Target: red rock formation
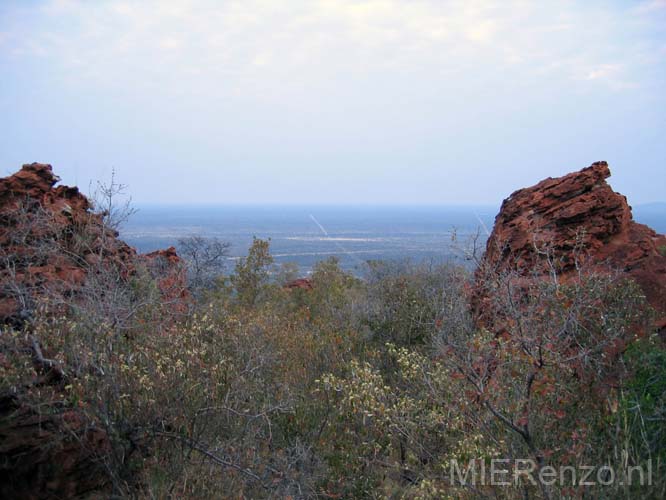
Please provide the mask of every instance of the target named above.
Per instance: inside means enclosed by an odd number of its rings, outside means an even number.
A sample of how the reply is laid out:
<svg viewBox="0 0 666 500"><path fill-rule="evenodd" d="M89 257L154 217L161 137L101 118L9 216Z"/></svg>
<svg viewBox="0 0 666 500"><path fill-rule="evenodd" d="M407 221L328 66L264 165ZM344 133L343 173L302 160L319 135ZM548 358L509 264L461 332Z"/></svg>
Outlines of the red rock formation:
<svg viewBox="0 0 666 500"><path fill-rule="evenodd" d="M620 270L638 283L651 304L660 314L659 327L666 328L666 238L646 226L633 221L631 210L625 197L613 191L606 180L611 174L606 162L598 162L585 169L559 178L548 178L531 187L516 191L503 202L488 242L481 269L500 272L513 271L523 274L548 273L550 265L544 255L551 255L551 262L564 279L575 271L577 262L594 271Z"/></svg>
<svg viewBox="0 0 666 500"><path fill-rule="evenodd" d="M112 267L125 278L132 274L138 261L136 251L117 238L117 232L105 226L103 216L93 212L90 201L75 187L62 186L54 187L59 180L53 173L51 165L35 163L26 165L14 175L0 179L0 291L0 321L19 321L28 315L40 297L74 297L85 281L88 273L103 266ZM183 265L173 249L165 251L167 265L160 268L161 288L168 300L184 299L186 293L186 282ZM153 262L159 253L146 256L145 262ZM150 265L151 269L155 270L160 266Z"/></svg>
<svg viewBox="0 0 666 500"><path fill-rule="evenodd" d="M313 284L311 280L307 278L299 278L284 284L284 288L288 290L300 289L305 290L313 290Z"/></svg>
<svg viewBox="0 0 666 500"><path fill-rule="evenodd" d="M187 280L187 269L182 260L177 254L175 247L172 246L167 249L155 251L147 254L141 255L141 259L147 262L148 266L152 271L157 280L158 286L162 295L165 299L173 304L172 312L177 312L181 313L186 311L189 297L189 292L186 286Z"/></svg>

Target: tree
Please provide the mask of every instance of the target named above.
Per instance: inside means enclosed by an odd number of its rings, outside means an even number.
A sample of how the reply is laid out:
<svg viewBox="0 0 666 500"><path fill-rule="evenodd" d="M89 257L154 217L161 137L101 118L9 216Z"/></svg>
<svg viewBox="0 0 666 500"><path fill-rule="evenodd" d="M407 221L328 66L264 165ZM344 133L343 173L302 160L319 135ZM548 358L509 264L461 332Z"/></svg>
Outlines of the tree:
<svg viewBox="0 0 666 500"><path fill-rule="evenodd" d="M268 284L270 273L270 267L273 263L273 258L270 254L269 247L269 241L260 239L254 237L253 242L248 252L247 257L239 259L235 267L235 271L231 278L232 284L236 292L239 303L244 306L254 306L257 302L263 288Z"/></svg>
<svg viewBox="0 0 666 500"><path fill-rule="evenodd" d="M109 182L98 181L96 188L92 194L92 204L94 212L102 216L102 223L103 229L109 229L115 233L117 233L122 225L130 219L137 211L132 205L132 198L126 195L127 186L116 181L116 174L113 168Z"/></svg>
<svg viewBox="0 0 666 500"><path fill-rule="evenodd" d="M209 238L196 235L178 239L178 251L181 257L185 259L187 263L188 273L188 284L191 290L196 294L201 291L212 288L216 278L223 274L226 266L226 261L229 255L230 243L222 241L217 237Z"/></svg>

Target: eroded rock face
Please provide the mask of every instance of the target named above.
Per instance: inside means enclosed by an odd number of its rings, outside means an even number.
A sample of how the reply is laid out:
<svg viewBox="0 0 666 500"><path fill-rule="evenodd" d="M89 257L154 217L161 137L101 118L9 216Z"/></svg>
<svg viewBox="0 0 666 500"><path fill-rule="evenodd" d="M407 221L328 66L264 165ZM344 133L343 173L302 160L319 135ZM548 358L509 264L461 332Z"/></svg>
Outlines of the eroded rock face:
<svg viewBox="0 0 666 500"><path fill-rule="evenodd" d="M576 271L577 264L596 271L619 271L634 279L640 286L652 306L659 312L659 328L666 328L666 237L633 220L631 209L623 195L614 192L606 180L611 174L607 162L598 162L582 170L559 178L548 178L531 187L519 190L504 200L487 244L481 268L495 272L515 271L521 274L546 273L550 271L549 259L564 279Z"/></svg>
<svg viewBox="0 0 666 500"><path fill-rule="evenodd" d="M33 163L23 166L19 172L0 180L0 322L19 323L28 318L40 297L61 298L69 301L83 286L89 273L104 268L114 270L121 278L131 276L141 258L150 263L156 259L154 255L140 257L133 248L118 239L118 232L105 226L102 215L93 212L91 202L75 187L55 186L59 179L48 164ZM179 257L170 249L161 271L167 271L160 276L162 291L169 300L181 299L187 294L184 267Z"/></svg>

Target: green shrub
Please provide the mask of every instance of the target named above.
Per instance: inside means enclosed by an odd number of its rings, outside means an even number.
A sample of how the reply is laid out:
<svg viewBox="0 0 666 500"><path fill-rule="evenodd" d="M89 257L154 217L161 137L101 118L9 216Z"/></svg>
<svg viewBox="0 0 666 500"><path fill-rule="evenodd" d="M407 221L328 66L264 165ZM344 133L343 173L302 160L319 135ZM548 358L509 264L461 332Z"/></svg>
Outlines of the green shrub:
<svg viewBox="0 0 666 500"><path fill-rule="evenodd" d="M628 347L624 357L631 374L622 388L619 404L618 422L622 430L622 435L618 441L623 444L626 458L632 465L646 465L648 460L652 460L654 480L663 488L666 484L665 476L666 470L666 350L658 338L650 337L641 339Z"/></svg>

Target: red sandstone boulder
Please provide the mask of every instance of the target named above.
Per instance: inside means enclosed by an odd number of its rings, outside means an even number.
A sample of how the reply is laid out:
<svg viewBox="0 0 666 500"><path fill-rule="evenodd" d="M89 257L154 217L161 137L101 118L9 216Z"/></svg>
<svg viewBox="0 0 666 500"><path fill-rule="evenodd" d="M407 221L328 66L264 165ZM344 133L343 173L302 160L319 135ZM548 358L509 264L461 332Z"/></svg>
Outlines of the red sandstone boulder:
<svg viewBox="0 0 666 500"><path fill-rule="evenodd" d="M625 197L613 191L606 180L611 174L606 162L598 162L585 169L559 178L548 178L531 187L519 190L504 200L488 241L480 272L515 272L527 276L550 273L553 265L563 280L573 275L579 265L598 272L620 271L637 282L649 302L659 313L658 327L666 328L666 238L646 226L633 221L631 209ZM483 309L483 293L477 293L477 307Z"/></svg>

